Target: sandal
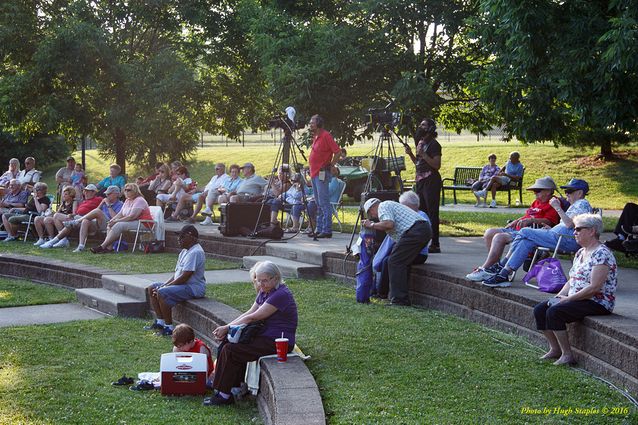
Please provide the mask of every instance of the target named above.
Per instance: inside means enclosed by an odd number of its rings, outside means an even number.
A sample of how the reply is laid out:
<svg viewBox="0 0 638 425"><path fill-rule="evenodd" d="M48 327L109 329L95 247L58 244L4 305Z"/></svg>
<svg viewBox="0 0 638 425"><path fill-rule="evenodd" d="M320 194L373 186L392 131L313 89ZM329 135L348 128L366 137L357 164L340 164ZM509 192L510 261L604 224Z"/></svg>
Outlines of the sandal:
<svg viewBox="0 0 638 425"><path fill-rule="evenodd" d="M134 383L134 379L125 375L123 375L119 380L111 383L111 385L115 386L119 386L130 385Z"/></svg>
<svg viewBox="0 0 638 425"><path fill-rule="evenodd" d="M149 382L145 381L141 381L136 385L129 387L130 390L137 391L154 390L155 388L153 384Z"/></svg>
<svg viewBox="0 0 638 425"><path fill-rule="evenodd" d="M95 254L100 254L105 252L107 250L100 245L98 245L98 246L90 248L90 251Z"/></svg>

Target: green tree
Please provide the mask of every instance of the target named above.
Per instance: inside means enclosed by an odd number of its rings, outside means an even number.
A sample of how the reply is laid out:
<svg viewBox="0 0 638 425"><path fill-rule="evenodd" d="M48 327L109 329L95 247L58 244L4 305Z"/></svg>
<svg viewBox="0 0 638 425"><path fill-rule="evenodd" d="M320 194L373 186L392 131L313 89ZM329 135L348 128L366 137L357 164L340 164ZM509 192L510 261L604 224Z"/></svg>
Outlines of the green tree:
<svg viewBox="0 0 638 425"><path fill-rule="evenodd" d="M576 2L485 0L481 2L481 18L476 25L476 37L490 59L473 77L482 99L490 104L501 119L507 133L526 142L552 141L556 144L600 146L602 156L611 156L613 144L624 143L636 138L637 125L636 118L638 98L638 2L629 0Z"/></svg>
<svg viewBox="0 0 638 425"><path fill-rule="evenodd" d="M371 107L382 107L394 99L393 110L400 110L418 118L427 115L439 117L449 125L458 129L470 126L478 132L489 127L488 118L476 97L469 95L464 76L477 67L479 50L468 38L468 17L474 16L478 10L476 2L458 1L407 2L403 0L331 1L267 1L245 0L241 10L248 24L247 32L254 41L254 54L263 70L273 104L280 109L291 103L306 117L314 113L322 114L342 144L352 143L358 136L365 111Z"/></svg>
<svg viewBox="0 0 638 425"><path fill-rule="evenodd" d="M0 6L0 41L3 67L0 71L0 121L24 133L51 132L62 134L70 138L89 134L96 138L102 154L117 161L124 169L126 163L151 164L160 159L184 159L195 149L200 129L223 132L237 138L253 105L245 102L248 90L260 84L238 52L241 42L224 43L230 39L228 32L234 18L228 3L201 0L111 1L70 0L66 1L18 1ZM247 78L251 82L243 88Z"/></svg>

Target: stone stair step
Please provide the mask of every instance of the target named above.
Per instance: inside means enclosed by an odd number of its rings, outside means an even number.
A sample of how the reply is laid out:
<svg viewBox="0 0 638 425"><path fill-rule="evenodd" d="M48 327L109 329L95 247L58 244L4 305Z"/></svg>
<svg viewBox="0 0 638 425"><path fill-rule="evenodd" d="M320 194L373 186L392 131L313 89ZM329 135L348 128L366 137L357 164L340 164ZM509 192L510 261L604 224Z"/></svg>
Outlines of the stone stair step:
<svg viewBox="0 0 638 425"><path fill-rule="evenodd" d="M323 277L323 271L321 266L310 264L273 256L245 256L243 259L243 266L249 269L258 262L263 261L270 261L276 264L280 269L284 277L288 277L312 279L318 279Z"/></svg>
<svg viewBox="0 0 638 425"><path fill-rule="evenodd" d="M107 314L114 316L137 317L146 317L148 307L146 301L141 301L138 299L102 288L84 288L76 290L76 297L81 304Z"/></svg>
<svg viewBox="0 0 638 425"><path fill-rule="evenodd" d="M128 275L104 275L102 278L102 288L112 291L121 295L125 295L140 301L146 302L147 298L146 293L146 288L154 282L149 279Z"/></svg>

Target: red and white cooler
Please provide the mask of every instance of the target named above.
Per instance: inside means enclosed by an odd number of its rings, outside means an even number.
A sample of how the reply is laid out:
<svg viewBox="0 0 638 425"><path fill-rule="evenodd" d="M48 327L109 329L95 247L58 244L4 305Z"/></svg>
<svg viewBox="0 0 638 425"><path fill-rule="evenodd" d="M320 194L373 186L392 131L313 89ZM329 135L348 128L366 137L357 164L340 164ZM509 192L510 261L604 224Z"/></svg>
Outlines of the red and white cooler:
<svg viewBox="0 0 638 425"><path fill-rule="evenodd" d="M207 365L207 356L201 353L183 352L162 353L160 366L161 380L161 395L200 395L206 393Z"/></svg>

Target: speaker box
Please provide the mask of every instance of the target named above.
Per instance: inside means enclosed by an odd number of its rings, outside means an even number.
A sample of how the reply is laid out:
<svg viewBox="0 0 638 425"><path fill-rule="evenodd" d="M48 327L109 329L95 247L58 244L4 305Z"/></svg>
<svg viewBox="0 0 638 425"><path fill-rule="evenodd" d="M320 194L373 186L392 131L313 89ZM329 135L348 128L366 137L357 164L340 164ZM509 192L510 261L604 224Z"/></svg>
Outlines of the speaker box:
<svg viewBox="0 0 638 425"><path fill-rule="evenodd" d="M231 203L221 204L219 209L221 213L219 231L225 236L236 236L241 234L240 228L248 228L252 232L257 224L268 224L270 221L270 205L264 205L262 210L262 202L248 202L246 203ZM259 214L261 210L261 215Z"/></svg>

